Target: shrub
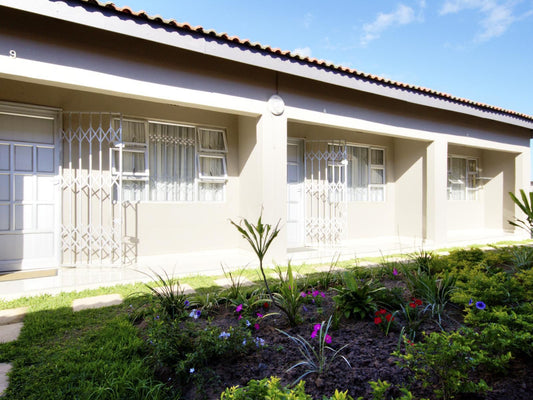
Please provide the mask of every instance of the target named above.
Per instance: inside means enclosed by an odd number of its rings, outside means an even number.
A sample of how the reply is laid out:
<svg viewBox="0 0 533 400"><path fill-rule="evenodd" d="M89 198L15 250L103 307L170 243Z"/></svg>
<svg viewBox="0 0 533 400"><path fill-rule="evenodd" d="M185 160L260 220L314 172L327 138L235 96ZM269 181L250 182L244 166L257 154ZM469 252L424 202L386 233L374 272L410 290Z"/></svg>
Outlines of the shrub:
<svg viewBox="0 0 533 400"><path fill-rule="evenodd" d="M164 278L161 274L154 273L155 277L155 283L160 284L157 286L154 284L146 284L146 286L150 291L156 303L163 308L167 315L172 319L183 319L187 314L186 309L191 305L187 298L177 279L169 277L166 272Z"/></svg>
<svg viewBox="0 0 533 400"><path fill-rule="evenodd" d="M435 394L438 398L451 399L458 393L484 392L490 389L484 380L474 381L473 373L480 364L486 361L486 354L478 348L476 337L472 334L464 335L459 332L440 332L425 336L424 341L409 344L405 346L405 353L396 352L392 353L400 358L399 365L403 368L407 368L414 373L414 377L422 382L424 387L435 386Z"/></svg>
<svg viewBox="0 0 533 400"><path fill-rule="evenodd" d="M384 290L384 287L375 283L371 280L360 280L356 279L353 273L345 272L343 275L343 282L344 286L339 288L333 288L338 293L333 298L336 304L337 312L347 318L365 319L370 317L378 308L376 301L377 293Z"/></svg>
<svg viewBox="0 0 533 400"><path fill-rule="evenodd" d="M301 322L301 317L299 314L300 307L304 301L304 297L300 294L302 293L299 289L290 264L289 262L285 277L280 267L277 268L277 272L280 279L280 283L277 291L273 293L273 296L275 303L286 316L289 322L290 326L294 326Z"/></svg>

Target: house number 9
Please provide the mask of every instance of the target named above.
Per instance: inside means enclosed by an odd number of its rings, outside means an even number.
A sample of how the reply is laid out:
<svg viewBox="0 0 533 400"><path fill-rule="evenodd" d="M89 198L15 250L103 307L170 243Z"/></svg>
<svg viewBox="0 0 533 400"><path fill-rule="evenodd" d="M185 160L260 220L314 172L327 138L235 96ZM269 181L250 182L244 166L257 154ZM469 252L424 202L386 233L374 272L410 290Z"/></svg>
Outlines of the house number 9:
<svg viewBox="0 0 533 400"><path fill-rule="evenodd" d="M11 58L16 58L17 56L16 52L15 50L11 50L10 49L9 54Z"/></svg>

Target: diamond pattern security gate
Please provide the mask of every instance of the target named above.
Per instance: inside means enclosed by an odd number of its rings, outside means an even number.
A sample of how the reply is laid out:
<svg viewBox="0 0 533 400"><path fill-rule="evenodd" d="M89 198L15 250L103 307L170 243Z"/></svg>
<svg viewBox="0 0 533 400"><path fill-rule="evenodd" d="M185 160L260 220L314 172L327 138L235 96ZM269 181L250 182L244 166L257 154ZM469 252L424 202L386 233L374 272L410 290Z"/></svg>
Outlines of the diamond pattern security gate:
<svg viewBox="0 0 533 400"><path fill-rule="evenodd" d="M338 244L345 237L347 221L346 186L346 145L344 141L305 141L305 148L305 232L305 244L313 246L330 245Z"/></svg>
<svg viewBox="0 0 533 400"><path fill-rule="evenodd" d="M67 265L106 265L121 264L123 257L122 224L123 216L122 191L122 115L113 113L79 112L63 112L61 176L62 213L61 218L62 264ZM116 172L112 169L115 163L118 167Z"/></svg>

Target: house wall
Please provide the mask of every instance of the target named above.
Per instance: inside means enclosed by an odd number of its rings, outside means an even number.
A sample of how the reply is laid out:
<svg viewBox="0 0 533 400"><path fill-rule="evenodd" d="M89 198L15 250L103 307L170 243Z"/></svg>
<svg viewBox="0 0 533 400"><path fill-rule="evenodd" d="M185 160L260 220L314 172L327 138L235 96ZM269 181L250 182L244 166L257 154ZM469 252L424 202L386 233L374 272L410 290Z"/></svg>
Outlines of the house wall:
<svg viewBox="0 0 533 400"><path fill-rule="evenodd" d="M247 246L227 220L240 217L255 219L263 206L266 221L286 220L286 152L287 136L311 139L343 139L351 143L380 146L386 148L386 200L381 203L349 203L348 208L348 238L401 235L428 238L436 242L445 242L449 230L505 226L504 219L517 213L516 208L506 200L505 192L529 186L529 131L525 128L397 100L215 57L198 51L194 52L34 15L3 8L3 23L0 35L0 54L8 54L10 49L17 50L17 59L0 55L1 100L59 107L68 110L117 111L131 117L223 127L228 133L228 180L225 203L139 203L132 216L127 217L128 226L137 226L138 255L151 255L196 250ZM452 204L446 197L446 157L450 150L480 156L480 164L492 177L486 184L487 192L474 204ZM286 106L282 116L272 116L266 102L274 92L282 96ZM271 252L272 259L285 255L286 234L283 228ZM503 205L505 211L497 217L492 216ZM176 33L175 41L185 40ZM130 223L130 218L137 218L137 224Z"/></svg>

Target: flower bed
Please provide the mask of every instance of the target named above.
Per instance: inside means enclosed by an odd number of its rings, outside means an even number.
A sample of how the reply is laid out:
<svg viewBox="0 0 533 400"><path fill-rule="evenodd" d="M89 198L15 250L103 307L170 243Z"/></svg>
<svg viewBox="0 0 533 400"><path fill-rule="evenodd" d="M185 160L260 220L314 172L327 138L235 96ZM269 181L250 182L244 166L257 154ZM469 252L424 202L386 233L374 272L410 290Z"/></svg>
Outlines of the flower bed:
<svg viewBox="0 0 533 400"><path fill-rule="evenodd" d="M533 250L527 246L483 253L479 250L459 250L443 258L424 251L412 256L409 262L384 263L381 267L370 269L353 267L342 273L331 271L295 280L291 268L279 272L279 280L269 280L270 296L262 287L244 288L237 285L218 293L201 293L195 296L156 296L151 303L142 309L138 326L149 347L150 360L160 380L167 383L169 390L185 399L220 398L221 391L234 386L246 387L250 381L279 376L281 386L293 386L300 380L305 380L305 392L314 399L334 397L336 389L354 398L447 398L522 399L532 398L533 312L531 301L533 290L532 262L523 263L524 256L533 260ZM236 391L224 398L242 398Z"/></svg>

